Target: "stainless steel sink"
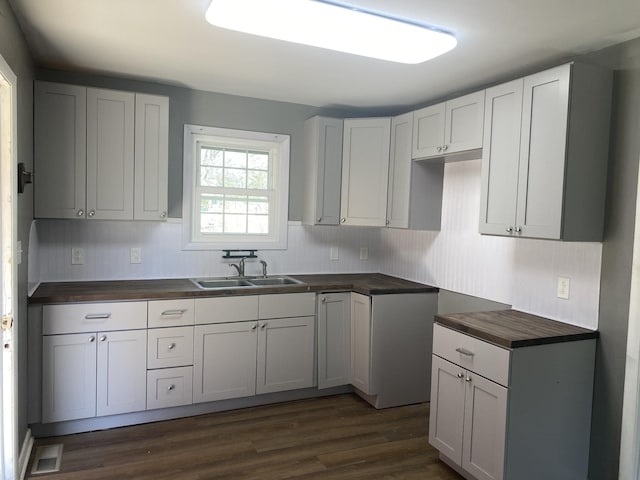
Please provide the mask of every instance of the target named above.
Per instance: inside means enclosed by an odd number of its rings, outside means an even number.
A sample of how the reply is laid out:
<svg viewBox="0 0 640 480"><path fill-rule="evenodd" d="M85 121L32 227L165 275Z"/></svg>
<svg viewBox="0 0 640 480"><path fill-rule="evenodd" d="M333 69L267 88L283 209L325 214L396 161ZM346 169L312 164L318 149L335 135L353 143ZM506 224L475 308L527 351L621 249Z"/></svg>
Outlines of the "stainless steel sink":
<svg viewBox="0 0 640 480"><path fill-rule="evenodd" d="M245 277L241 278L231 277L217 277L194 279L190 279L198 288L208 290L230 288L268 286L290 285L301 284L305 283L291 277L278 275L280 276L256 277Z"/></svg>
<svg viewBox="0 0 640 480"><path fill-rule="evenodd" d="M253 285L260 286L267 286L288 285L301 284L305 283L296 279L286 276L275 276L273 277L254 278L249 280Z"/></svg>

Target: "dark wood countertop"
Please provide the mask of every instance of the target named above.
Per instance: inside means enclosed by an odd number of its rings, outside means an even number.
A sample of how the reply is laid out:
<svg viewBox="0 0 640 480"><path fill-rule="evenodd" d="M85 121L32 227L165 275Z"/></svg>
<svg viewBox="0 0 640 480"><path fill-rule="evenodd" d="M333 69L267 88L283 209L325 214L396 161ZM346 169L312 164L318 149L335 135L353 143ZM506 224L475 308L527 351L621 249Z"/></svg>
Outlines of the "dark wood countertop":
<svg viewBox="0 0 640 480"><path fill-rule="evenodd" d="M164 299L198 297L250 295L279 293L352 291L366 295L405 293L437 292L438 288L427 285L377 273L369 274L330 274L308 275L289 275L305 283L298 285L271 286L244 288L240 287L211 290L204 290L197 287L188 279L128 280L62 282L41 283L29 299L29 303L36 304L131 300Z"/></svg>
<svg viewBox="0 0 640 480"><path fill-rule="evenodd" d="M514 310L497 311L436 315L435 322L450 328L507 348L514 348L587 339L597 338L598 332L526 313Z"/></svg>

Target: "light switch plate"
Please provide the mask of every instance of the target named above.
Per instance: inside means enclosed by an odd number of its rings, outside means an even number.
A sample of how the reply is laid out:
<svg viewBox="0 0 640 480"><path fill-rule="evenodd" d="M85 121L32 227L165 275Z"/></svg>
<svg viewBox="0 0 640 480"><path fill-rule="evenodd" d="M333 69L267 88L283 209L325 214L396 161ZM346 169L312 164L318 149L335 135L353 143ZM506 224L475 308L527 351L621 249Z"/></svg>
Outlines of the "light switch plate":
<svg viewBox="0 0 640 480"><path fill-rule="evenodd" d="M367 260L368 258L368 247L361 247L360 250L360 260Z"/></svg>
<svg viewBox="0 0 640 480"><path fill-rule="evenodd" d="M141 248L139 247L132 247L130 250L130 263L133 264L138 264L142 263L141 258Z"/></svg>
<svg viewBox="0 0 640 480"><path fill-rule="evenodd" d="M559 276L557 280L557 298L564 299L569 299L570 293L570 278L568 277Z"/></svg>
<svg viewBox="0 0 640 480"><path fill-rule="evenodd" d="M339 260L339 251L338 247L331 247L330 250L330 260L335 261L335 260Z"/></svg>
<svg viewBox="0 0 640 480"><path fill-rule="evenodd" d="M83 248L80 248L76 247L71 249L71 264L74 265L83 265L85 261L85 253Z"/></svg>

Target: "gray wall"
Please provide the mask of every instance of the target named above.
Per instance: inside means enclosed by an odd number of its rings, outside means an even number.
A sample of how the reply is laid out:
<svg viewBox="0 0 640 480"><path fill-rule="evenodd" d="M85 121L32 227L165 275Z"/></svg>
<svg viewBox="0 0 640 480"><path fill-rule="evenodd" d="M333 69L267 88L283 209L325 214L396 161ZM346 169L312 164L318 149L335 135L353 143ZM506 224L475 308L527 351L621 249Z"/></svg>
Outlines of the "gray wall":
<svg viewBox="0 0 640 480"><path fill-rule="evenodd" d="M638 174L638 162L640 154L640 39L601 51L585 58L594 62L611 66L614 70L614 87L608 181L608 191L602 263L599 323L600 338L597 345L589 478L593 480L614 479L618 478L618 462L619 457L629 305Z"/></svg>
<svg viewBox="0 0 640 480"><path fill-rule="evenodd" d="M18 109L17 113L18 129L18 161L25 163L27 170L31 171L33 166L33 131L32 100L34 69L32 59L11 8L5 0L0 0L0 54L9 65L18 78ZM25 193L18 196L18 240L21 240L24 252L22 264L18 266L18 316L15 322L17 344L18 392L18 432L20 447L27 430L26 416L27 394L26 372L27 358L27 266L29 229L33 218L33 186L27 186Z"/></svg>
<svg viewBox="0 0 640 480"><path fill-rule="evenodd" d="M342 117L371 115L373 113L365 110L350 110L321 109L309 106L199 91L179 87L119 78L41 69L37 74L38 80L43 80L163 95L170 97L169 148L169 217L182 217L182 182L183 130L184 124L193 124L291 135L289 219L300 220L302 216L303 181L301 167L303 150L303 124L305 119L318 114ZM378 111L374 114L385 114L390 113Z"/></svg>

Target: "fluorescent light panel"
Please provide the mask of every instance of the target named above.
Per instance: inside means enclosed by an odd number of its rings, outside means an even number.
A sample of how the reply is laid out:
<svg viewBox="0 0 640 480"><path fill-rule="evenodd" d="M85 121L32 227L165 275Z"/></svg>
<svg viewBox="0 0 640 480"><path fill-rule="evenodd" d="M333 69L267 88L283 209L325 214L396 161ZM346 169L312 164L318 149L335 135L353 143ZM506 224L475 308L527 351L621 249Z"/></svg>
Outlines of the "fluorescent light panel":
<svg viewBox="0 0 640 480"><path fill-rule="evenodd" d="M457 42L454 36L442 31L373 13L319 0L213 0L206 13L206 19L210 24L226 29L368 57L409 64L417 64L438 56L454 48Z"/></svg>

